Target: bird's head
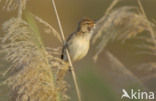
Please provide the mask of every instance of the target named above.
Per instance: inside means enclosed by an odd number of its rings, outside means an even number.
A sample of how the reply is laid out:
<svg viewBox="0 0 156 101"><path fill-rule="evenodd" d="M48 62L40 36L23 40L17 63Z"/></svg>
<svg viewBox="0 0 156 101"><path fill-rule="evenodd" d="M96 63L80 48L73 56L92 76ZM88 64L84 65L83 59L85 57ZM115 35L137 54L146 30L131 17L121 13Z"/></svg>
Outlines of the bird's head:
<svg viewBox="0 0 156 101"><path fill-rule="evenodd" d="M88 32L86 33L90 32L91 32L91 31L95 26L95 22L93 20L89 19L84 19L80 21L79 24L79 29L77 29L84 33L85 33Z"/></svg>

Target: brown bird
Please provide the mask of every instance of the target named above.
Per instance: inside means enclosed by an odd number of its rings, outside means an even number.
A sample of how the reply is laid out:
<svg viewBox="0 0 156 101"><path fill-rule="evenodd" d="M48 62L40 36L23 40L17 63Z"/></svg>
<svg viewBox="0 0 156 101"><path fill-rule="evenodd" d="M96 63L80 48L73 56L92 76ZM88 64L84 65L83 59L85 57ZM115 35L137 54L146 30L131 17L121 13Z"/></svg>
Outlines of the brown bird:
<svg viewBox="0 0 156 101"><path fill-rule="evenodd" d="M69 35L69 36L66 41L65 45L63 46L61 58L62 59L67 62L68 62L67 56L65 50L68 49L72 62L78 61L79 60L86 56L86 55L88 52L90 45L90 41L92 34L92 30L95 26L95 24L93 20L87 19L83 19L83 20L79 22L78 28L77 31Z"/></svg>

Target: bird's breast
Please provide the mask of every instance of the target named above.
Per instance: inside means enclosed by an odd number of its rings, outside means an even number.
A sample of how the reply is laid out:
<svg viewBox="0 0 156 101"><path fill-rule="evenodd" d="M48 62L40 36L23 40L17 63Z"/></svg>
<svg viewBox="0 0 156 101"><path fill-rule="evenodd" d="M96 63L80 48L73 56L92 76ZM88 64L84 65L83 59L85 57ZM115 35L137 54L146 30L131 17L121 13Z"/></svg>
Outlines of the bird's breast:
<svg viewBox="0 0 156 101"><path fill-rule="evenodd" d="M86 38L80 37L75 37L70 43L70 44L68 48L69 48L69 52L71 57L73 61L76 61L81 59L88 53L89 47L89 40L84 39Z"/></svg>

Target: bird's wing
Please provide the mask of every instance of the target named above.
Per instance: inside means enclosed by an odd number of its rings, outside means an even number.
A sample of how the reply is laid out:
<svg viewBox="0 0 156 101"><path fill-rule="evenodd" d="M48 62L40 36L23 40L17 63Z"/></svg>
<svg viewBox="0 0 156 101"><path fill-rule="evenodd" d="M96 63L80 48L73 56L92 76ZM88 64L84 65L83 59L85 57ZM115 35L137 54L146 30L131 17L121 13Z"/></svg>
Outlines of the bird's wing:
<svg viewBox="0 0 156 101"><path fill-rule="evenodd" d="M67 39L64 45L63 46L62 50L61 59L64 59L65 52L65 48L66 50L70 41L70 39L73 39L71 38L75 36L75 32L73 33L71 33Z"/></svg>

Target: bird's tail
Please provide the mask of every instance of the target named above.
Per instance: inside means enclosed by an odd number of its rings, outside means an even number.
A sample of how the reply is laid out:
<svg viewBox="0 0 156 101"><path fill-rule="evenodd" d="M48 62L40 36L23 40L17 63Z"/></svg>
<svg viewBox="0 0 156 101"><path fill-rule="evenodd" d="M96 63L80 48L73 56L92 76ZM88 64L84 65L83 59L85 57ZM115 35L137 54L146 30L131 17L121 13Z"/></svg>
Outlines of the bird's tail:
<svg viewBox="0 0 156 101"><path fill-rule="evenodd" d="M64 66L60 68L57 73L57 79L55 80L59 81L63 79L67 71L71 71L70 67L68 63L66 63L63 65Z"/></svg>

